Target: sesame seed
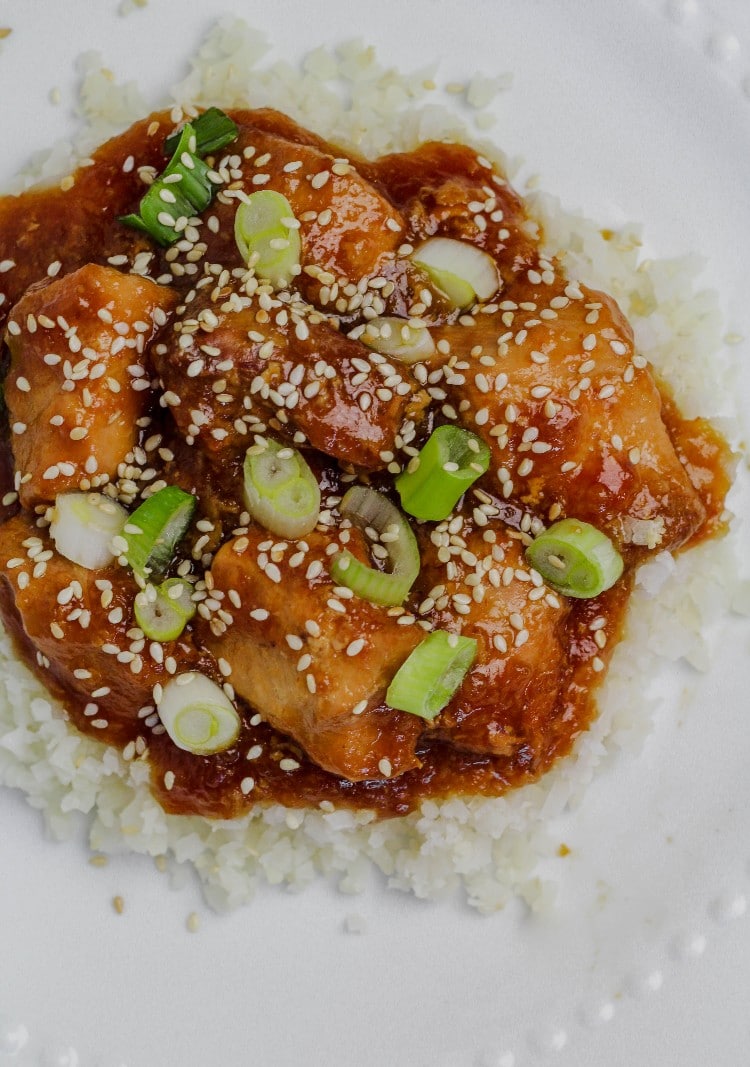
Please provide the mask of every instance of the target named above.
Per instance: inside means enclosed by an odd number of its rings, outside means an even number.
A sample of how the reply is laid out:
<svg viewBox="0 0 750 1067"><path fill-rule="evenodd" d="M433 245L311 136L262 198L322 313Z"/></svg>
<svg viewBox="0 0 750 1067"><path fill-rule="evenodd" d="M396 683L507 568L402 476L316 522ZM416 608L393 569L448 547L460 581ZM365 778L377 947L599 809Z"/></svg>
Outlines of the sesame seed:
<svg viewBox="0 0 750 1067"><path fill-rule="evenodd" d="M393 770L391 761L386 758L382 758L378 764L378 769L384 778L390 778Z"/></svg>

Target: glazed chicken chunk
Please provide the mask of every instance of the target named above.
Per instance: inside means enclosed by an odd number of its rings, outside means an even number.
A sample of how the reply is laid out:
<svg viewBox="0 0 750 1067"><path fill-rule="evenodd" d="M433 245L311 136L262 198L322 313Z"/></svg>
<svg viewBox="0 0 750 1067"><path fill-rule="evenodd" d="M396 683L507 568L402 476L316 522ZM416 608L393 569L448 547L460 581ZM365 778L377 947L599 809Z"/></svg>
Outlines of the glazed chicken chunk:
<svg viewBox="0 0 750 1067"><path fill-rule="evenodd" d="M550 282L548 286L519 285L509 291L496 314L476 314L469 324L442 327L434 332L447 363L444 372L445 392L463 424L484 439L491 452L491 475L485 480L489 491L549 520L570 515L599 527L619 543L673 549L685 542L704 520L704 508L679 458L661 417L662 401L646 362L634 349L632 330L615 303L606 295L583 286Z"/></svg>
<svg viewBox="0 0 750 1067"><path fill-rule="evenodd" d="M384 693L394 673L425 634L418 626L403 626L383 608L352 596L350 590L337 587L328 574L326 548L332 544L330 538L315 531L299 543L280 543L258 529L225 544L215 557L210 575L211 597L220 599L233 619L229 625L218 616L200 625L200 635L207 648L231 666L231 684L271 725L296 739L317 764L352 781L398 775L420 763L414 750L422 728L419 719L383 706Z"/></svg>
<svg viewBox="0 0 750 1067"><path fill-rule="evenodd" d="M58 280L31 289L13 308L5 333L11 359L5 386L18 488L23 505L29 506L54 500L56 494L73 489L94 487L116 477L118 466L138 440L137 421L150 405L150 376L145 367L145 350L177 299L171 290L147 279L125 275L113 269L90 264Z"/></svg>
<svg viewBox="0 0 750 1067"><path fill-rule="evenodd" d="M432 722L435 733L455 745L482 753L508 756L525 743L533 740L535 732L555 718L566 665L565 627L570 605L546 586L524 560L522 540L503 530L478 528L468 517L452 535L448 533L448 523L440 523L423 542L420 588L432 603L428 616L437 628L458 632L477 641L477 656L471 671L443 712ZM444 546L452 549L450 569L437 555Z"/></svg>
<svg viewBox="0 0 750 1067"><path fill-rule="evenodd" d="M0 600L6 625L29 647L47 685L61 697L78 729L122 745L134 742L145 731L143 711L154 713L153 687L168 680L163 655L158 663L149 655L133 617L134 586L130 574L118 565L91 571L59 555L44 531L21 514L0 526ZM188 638L164 646L186 666L205 670L210 658L196 650Z"/></svg>
<svg viewBox="0 0 750 1067"><path fill-rule="evenodd" d="M252 298L231 289L213 293L205 286L164 342L154 346L154 357L175 421L186 438L213 455L243 452L266 424L292 438L295 444L307 444L338 460L372 470L386 467L393 457L400 432L412 433L428 399L405 365L394 363L338 332L300 302L285 303L272 297Z"/></svg>

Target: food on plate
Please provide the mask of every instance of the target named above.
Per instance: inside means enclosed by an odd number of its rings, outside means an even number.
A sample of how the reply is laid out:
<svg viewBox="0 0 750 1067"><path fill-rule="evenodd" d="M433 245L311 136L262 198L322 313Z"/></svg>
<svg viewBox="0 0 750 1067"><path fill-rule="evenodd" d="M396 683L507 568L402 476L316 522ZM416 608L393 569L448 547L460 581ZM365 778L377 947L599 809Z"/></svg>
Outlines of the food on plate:
<svg viewBox="0 0 750 1067"><path fill-rule="evenodd" d="M496 167L466 145L434 142L372 160L354 158L274 110L211 109L182 123L158 112L103 145L65 188L35 189L0 201L7 447L0 546L0 610L20 655L64 706L75 727L150 765L152 789L166 812L232 819L262 801L298 806L326 803L403 815L428 798L498 794L543 775L593 719L596 692L618 638L637 566L658 552L683 550L721 529L728 450L707 422L682 419L635 346L631 328L613 298L575 281L542 248L525 205Z"/></svg>

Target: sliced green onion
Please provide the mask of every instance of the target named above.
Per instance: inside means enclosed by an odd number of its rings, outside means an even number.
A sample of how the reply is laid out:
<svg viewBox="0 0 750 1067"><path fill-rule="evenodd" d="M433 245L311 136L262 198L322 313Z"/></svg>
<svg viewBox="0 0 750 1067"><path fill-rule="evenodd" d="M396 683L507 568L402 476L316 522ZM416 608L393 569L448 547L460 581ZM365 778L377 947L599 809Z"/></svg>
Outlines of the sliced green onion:
<svg viewBox="0 0 750 1067"><path fill-rule="evenodd" d="M612 586L621 576L624 566L623 559L608 536L589 523L577 519L569 518L556 523L538 536L526 550L526 560L553 589L567 596L578 598L595 597Z"/></svg>
<svg viewBox="0 0 750 1067"><path fill-rule="evenodd" d="M195 497L175 486L168 486L151 495L129 516L122 535L127 542L126 558L136 575L145 580L159 579L169 567L177 545L184 535L190 523L197 501Z"/></svg>
<svg viewBox="0 0 750 1067"><path fill-rule="evenodd" d="M69 560L91 570L103 568L115 561L116 553L112 544L114 538L119 535L128 519L128 514L123 507L108 497L98 493L72 492L57 495L51 518L50 535L58 552Z"/></svg>
<svg viewBox="0 0 750 1067"><path fill-rule="evenodd" d="M416 715L428 720L433 720L449 702L459 687L475 659L477 651L477 640L438 630L428 635L413 651L397 672L386 693L386 702L390 707Z"/></svg>
<svg viewBox="0 0 750 1067"><path fill-rule="evenodd" d="M202 157L218 151L236 139L238 134L237 126L227 114L215 107L210 107L191 123L195 133L196 146L193 151L198 155ZM164 145L164 154L170 156L174 154L183 131L179 130L166 138Z"/></svg>
<svg viewBox="0 0 750 1067"><path fill-rule="evenodd" d="M183 127L177 140L175 152L161 175L151 185L141 200L138 213L120 217L119 221L146 233L164 247L175 242L181 234L177 224L183 219L187 220L203 210L212 202L216 189L209 176L210 169L196 153L196 137L194 127L188 123Z"/></svg>
<svg viewBox="0 0 750 1067"><path fill-rule="evenodd" d="M297 272L300 263L301 245L298 225L288 200L280 193L267 189L250 194L239 206L235 215L234 231L236 244L244 261L254 268L257 275L269 281L276 287L286 285Z"/></svg>
<svg viewBox="0 0 750 1067"><path fill-rule="evenodd" d="M170 679L164 687L157 708L159 717L169 736L177 747L196 755L209 755L226 750L235 742L240 732L241 722L238 712L221 688L209 678L197 672L189 672Z"/></svg>
<svg viewBox="0 0 750 1067"><path fill-rule="evenodd" d="M355 486L347 491L340 504L340 513L359 527L374 529L387 552L389 570L384 572L362 563L347 548L336 555L331 563L331 574L336 582L349 588L358 596L380 605L397 605L403 602L419 573L420 557L416 539L406 519L384 495L364 486Z"/></svg>
<svg viewBox="0 0 750 1067"><path fill-rule="evenodd" d="M244 463L244 499L249 512L258 523L277 535L292 538L299 538L310 532L317 523L320 510L320 489L316 478L303 456L295 449L268 438L265 447L252 446L247 452Z"/></svg>
<svg viewBox="0 0 750 1067"><path fill-rule="evenodd" d="M453 425L445 424L434 431L418 455L396 479L395 484L405 512L422 520L441 521L449 515L464 492L488 469L490 457L489 448L480 438L468 431Z"/></svg>
<svg viewBox="0 0 750 1067"><path fill-rule="evenodd" d="M499 277L495 262L491 256L475 246L466 242L444 237L434 237L427 240L412 253L411 260L426 271L434 283L456 307L463 308L473 303L476 299L487 300L499 289Z"/></svg>
<svg viewBox="0 0 750 1067"><path fill-rule="evenodd" d="M149 584L135 596L134 611L137 624L147 638L161 642L177 639L183 631L187 623L195 615L196 605L192 598L192 587L190 583L180 578L171 578L157 587Z"/></svg>
<svg viewBox="0 0 750 1067"><path fill-rule="evenodd" d="M180 193L189 203L196 213L202 211L211 203L214 193L214 186L209 177L210 168L196 153L195 147L196 137L193 127L188 124L183 128L174 153L161 176L161 185L173 193Z"/></svg>
<svg viewBox="0 0 750 1067"><path fill-rule="evenodd" d="M191 202L177 190L158 180L151 185L140 203L139 213L119 217L119 221L148 235L165 248L179 239L180 233L177 229L178 220L191 218L195 213ZM168 204L161 197L162 190L168 190L168 195L172 198Z"/></svg>
<svg viewBox="0 0 750 1067"><path fill-rule="evenodd" d="M435 353L435 344L427 327L411 327L405 319L391 316L382 316L369 320L359 340L368 347L382 354L393 357L404 363L411 363L428 358Z"/></svg>

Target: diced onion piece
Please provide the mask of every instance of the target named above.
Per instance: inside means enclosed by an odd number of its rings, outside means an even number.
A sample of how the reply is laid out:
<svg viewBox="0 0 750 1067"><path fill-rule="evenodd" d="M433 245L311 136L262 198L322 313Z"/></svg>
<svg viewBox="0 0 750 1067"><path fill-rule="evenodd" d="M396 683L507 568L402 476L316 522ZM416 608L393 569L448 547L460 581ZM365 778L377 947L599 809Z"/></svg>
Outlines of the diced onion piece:
<svg viewBox="0 0 750 1067"><path fill-rule="evenodd" d="M244 499L251 516L269 531L283 537L298 538L310 532L317 523L320 511L320 490L314 474L301 454L296 449L268 438L265 447L252 446L247 452L244 463Z"/></svg>
<svg viewBox="0 0 750 1067"><path fill-rule="evenodd" d="M196 672L189 672L170 679L164 687L157 708L159 717L169 736L176 746L195 755L209 755L226 750L236 741L242 725L237 710L219 686L203 674Z"/></svg>
<svg viewBox="0 0 750 1067"><path fill-rule="evenodd" d="M380 353L397 359L407 364L430 358L435 353L435 344L427 327L412 327L403 319L392 316L383 316L370 319L359 339L366 346Z"/></svg>
<svg viewBox="0 0 750 1067"><path fill-rule="evenodd" d="M168 641L177 639L183 631L188 621L194 616L196 609L195 603L192 598L192 585L184 579L172 578L157 587L149 584L135 596L134 611L136 622L147 638L158 641Z"/></svg>
<svg viewBox="0 0 750 1067"><path fill-rule="evenodd" d="M404 511L422 520L441 521L449 515L464 492L488 469L490 456L488 446L473 433L453 425L446 424L437 428L407 469L396 478L395 483Z"/></svg>
<svg viewBox="0 0 750 1067"><path fill-rule="evenodd" d="M376 604L392 606L402 604L420 571L420 557L416 539L406 519L384 495L364 486L355 486L347 491L340 504L340 513L361 528L373 528L379 535L388 537L381 542L388 552L389 571L385 572L364 564L346 549L336 555L332 561L331 573L335 581L351 589L355 594Z"/></svg>
<svg viewBox="0 0 750 1067"><path fill-rule="evenodd" d="M210 107L191 123L195 137L195 153L201 157L218 151L236 139L238 134L237 126L224 112L215 107ZM180 130L167 137L164 144L165 155L171 156L177 149L182 131Z"/></svg>
<svg viewBox="0 0 750 1067"><path fill-rule="evenodd" d="M159 579L167 569L173 558L175 549L187 530L197 503L196 498L175 486L167 486L146 499L128 518L123 534L128 546L125 555L135 574L143 579Z"/></svg>
<svg viewBox="0 0 750 1067"><path fill-rule="evenodd" d="M500 282L496 265L491 256L475 246L463 241L442 237L434 237L427 240L412 253L411 260L426 271L434 283L456 307L463 308L477 300L487 300L498 290Z"/></svg>
<svg viewBox="0 0 750 1067"><path fill-rule="evenodd" d="M612 586L621 576L624 566L623 559L608 536L589 523L569 517L553 525L538 536L526 550L526 560L553 589L569 597L580 598L595 597Z"/></svg>
<svg viewBox="0 0 750 1067"><path fill-rule="evenodd" d="M475 659L477 651L477 641L473 639L437 630L428 635L413 651L397 672L386 693L386 702L390 707L416 715L428 720L433 720L448 703L459 687Z"/></svg>
<svg viewBox="0 0 750 1067"><path fill-rule="evenodd" d="M91 570L103 568L113 563L117 555L112 546L113 538L120 534L129 517L126 510L110 498L98 493L72 492L57 495L50 525L50 535L58 552L69 560Z"/></svg>
<svg viewBox="0 0 750 1067"><path fill-rule="evenodd" d="M253 267L257 276L266 279L277 288L286 285L297 272L300 262L301 242L298 228L293 225L294 215L288 200L280 193L267 189L250 194L239 206L235 215L234 231L236 244L244 261Z"/></svg>

